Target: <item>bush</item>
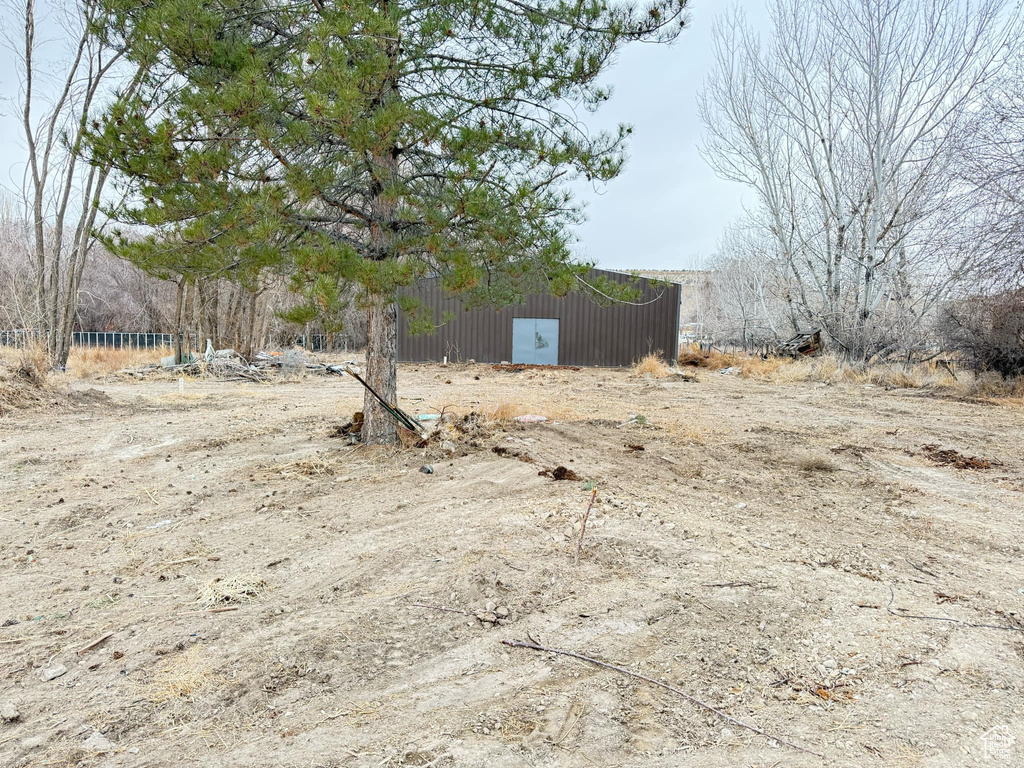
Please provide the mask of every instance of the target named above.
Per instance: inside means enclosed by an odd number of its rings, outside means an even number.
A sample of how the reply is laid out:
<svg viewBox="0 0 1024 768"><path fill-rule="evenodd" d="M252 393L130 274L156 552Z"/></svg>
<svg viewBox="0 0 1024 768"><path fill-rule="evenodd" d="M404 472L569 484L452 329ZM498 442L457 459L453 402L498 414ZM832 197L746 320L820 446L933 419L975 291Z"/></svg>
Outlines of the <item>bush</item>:
<svg viewBox="0 0 1024 768"><path fill-rule="evenodd" d="M648 373L654 378L663 378L670 375L671 371L659 354L648 354L635 364L633 370L633 375L638 376L643 376Z"/></svg>
<svg viewBox="0 0 1024 768"><path fill-rule="evenodd" d="M988 297L978 297L954 303L945 308L939 326L945 348L955 351L976 371L990 371L1008 377L1024 375L1024 288Z"/></svg>

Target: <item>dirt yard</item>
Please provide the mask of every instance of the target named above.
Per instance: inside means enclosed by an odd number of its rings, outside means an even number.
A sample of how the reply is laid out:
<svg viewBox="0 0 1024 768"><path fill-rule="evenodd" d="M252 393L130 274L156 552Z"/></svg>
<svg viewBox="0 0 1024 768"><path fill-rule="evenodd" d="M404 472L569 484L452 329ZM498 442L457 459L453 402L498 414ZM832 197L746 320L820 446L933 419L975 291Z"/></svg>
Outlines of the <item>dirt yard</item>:
<svg viewBox="0 0 1024 768"><path fill-rule="evenodd" d="M540 414L546 424L459 420L446 445L379 452L331 435L362 403L352 380L313 378L270 385L187 381L77 382L73 406L18 413L0 421L0 766L338 766L907 766L1024 765L1024 411L861 385L773 385L702 371L697 381L635 378L626 371L496 371L487 366L403 366L399 379L405 410ZM507 639L590 655L664 683L822 758L776 743L649 682L565 656L502 645ZM986 761L984 732L991 744L1007 734L1018 739L999 760ZM574 554L592 483L597 492L578 563ZM538 473L561 466L582 479L557 481ZM964 456L985 459L989 468L958 468Z"/></svg>

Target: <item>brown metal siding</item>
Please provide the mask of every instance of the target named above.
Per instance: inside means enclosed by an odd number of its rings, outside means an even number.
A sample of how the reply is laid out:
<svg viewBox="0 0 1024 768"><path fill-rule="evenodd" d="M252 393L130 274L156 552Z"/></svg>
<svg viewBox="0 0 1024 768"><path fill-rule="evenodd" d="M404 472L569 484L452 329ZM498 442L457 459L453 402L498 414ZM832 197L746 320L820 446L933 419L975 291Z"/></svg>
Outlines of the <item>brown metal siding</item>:
<svg viewBox="0 0 1024 768"><path fill-rule="evenodd" d="M602 307L586 296L574 293L562 298L539 294L528 296L525 303L499 309L482 309L466 311L458 298L449 298L440 290L439 279L420 280L408 293L417 298L440 319L445 312L455 313L454 319L431 335L409 335L407 321L400 313L398 333L398 360L406 362L440 361L445 355L452 361L473 359L479 362L495 363L512 359L512 319L518 317L559 319L559 364L589 366L627 366L649 352L659 352L670 361L677 353L680 286L674 283L652 286L647 279L639 279L638 286L642 291L641 306L622 304ZM594 270L618 282L631 281L631 275Z"/></svg>

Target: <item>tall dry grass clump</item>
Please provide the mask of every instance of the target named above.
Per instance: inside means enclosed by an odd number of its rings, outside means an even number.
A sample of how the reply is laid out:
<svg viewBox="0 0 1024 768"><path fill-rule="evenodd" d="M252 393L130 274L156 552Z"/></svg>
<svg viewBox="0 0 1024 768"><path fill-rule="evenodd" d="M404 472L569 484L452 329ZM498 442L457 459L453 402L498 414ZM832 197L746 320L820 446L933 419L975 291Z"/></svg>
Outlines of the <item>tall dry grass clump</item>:
<svg viewBox="0 0 1024 768"><path fill-rule="evenodd" d="M649 374L653 378L664 378L671 375L671 370L660 355L651 353L645 356L636 362L632 370L632 374L637 377L643 377Z"/></svg>
<svg viewBox="0 0 1024 768"><path fill-rule="evenodd" d="M66 371L72 377L84 379L108 375L127 368L158 364L163 357L173 354L173 350L167 346L144 349L133 348L79 347L73 348L67 362Z"/></svg>

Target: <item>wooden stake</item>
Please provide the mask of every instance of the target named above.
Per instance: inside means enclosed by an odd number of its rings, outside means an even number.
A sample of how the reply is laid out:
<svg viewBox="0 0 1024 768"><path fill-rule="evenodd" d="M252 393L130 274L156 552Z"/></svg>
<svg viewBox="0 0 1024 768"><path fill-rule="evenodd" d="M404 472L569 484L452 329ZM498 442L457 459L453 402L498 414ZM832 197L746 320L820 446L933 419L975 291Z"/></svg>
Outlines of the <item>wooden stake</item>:
<svg viewBox="0 0 1024 768"><path fill-rule="evenodd" d="M597 490L594 488L587 509L583 517L578 543L575 555L575 563L578 563L582 548L588 518L596 497Z"/></svg>
<svg viewBox="0 0 1024 768"><path fill-rule="evenodd" d="M114 632L109 632L85 646L77 651L77 655L80 656L90 650L98 646L114 635Z"/></svg>

